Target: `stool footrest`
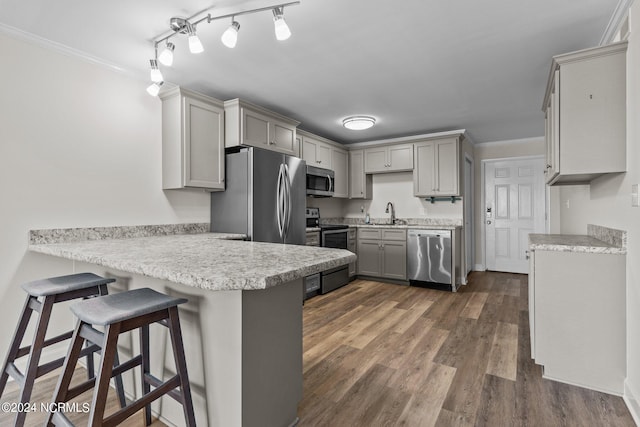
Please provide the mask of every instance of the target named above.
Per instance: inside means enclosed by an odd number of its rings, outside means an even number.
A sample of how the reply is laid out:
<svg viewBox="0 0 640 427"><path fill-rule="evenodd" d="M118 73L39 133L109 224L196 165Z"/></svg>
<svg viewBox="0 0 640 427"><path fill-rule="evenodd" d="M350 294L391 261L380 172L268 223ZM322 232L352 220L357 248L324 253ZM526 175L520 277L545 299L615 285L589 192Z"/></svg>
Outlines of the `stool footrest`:
<svg viewBox="0 0 640 427"><path fill-rule="evenodd" d="M111 376L112 377L119 375L142 364L142 357L143 356L139 355L113 368Z"/></svg>
<svg viewBox="0 0 640 427"><path fill-rule="evenodd" d="M69 332L62 334L44 341L42 348L44 348L57 343L71 338L73 334L73 331L69 331ZM31 347L30 345L25 347L20 348L17 353L16 358L22 357L30 353Z"/></svg>
<svg viewBox="0 0 640 427"><path fill-rule="evenodd" d="M149 384L155 388L160 386L165 382L158 378L148 373L144 374L144 381ZM174 389L166 393L170 396L175 400L181 403L183 403L182 393L177 390L178 389Z"/></svg>
<svg viewBox="0 0 640 427"><path fill-rule="evenodd" d="M24 384L24 376L17 368L13 362L12 362L7 365L5 373L6 372L7 374L21 385L21 388Z"/></svg>
<svg viewBox="0 0 640 427"><path fill-rule="evenodd" d="M64 413L60 412L54 412L52 416L52 422L57 426L71 427L75 427L73 423L68 419Z"/></svg>
<svg viewBox="0 0 640 427"><path fill-rule="evenodd" d="M62 366L64 363L65 357L60 358L39 366L36 375L36 379ZM83 348L80 353L79 358L85 357L91 354L96 352L100 352L101 348L93 343L91 346Z"/></svg>
<svg viewBox="0 0 640 427"><path fill-rule="evenodd" d="M105 427L110 426L116 426L133 414L180 385L180 380L178 376L175 376L164 383L159 387L118 411L105 419L102 425Z"/></svg>

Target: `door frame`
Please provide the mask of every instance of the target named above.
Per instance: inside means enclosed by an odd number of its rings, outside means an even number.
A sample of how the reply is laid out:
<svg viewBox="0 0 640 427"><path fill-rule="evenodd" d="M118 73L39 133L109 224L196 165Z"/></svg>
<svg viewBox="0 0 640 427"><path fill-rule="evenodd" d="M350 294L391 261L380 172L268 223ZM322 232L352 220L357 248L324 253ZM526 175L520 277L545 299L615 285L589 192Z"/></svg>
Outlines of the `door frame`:
<svg viewBox="0 0 640 427"><path fill-rule="evenodd" d="M475 198L474 194L475 184L475 165L473 157L469 153L465 153L463 166L464 170L463 176L464 180L463 187L463 202L465 206L463 209L463 226L467 221L464 215L468 212L470 216L468 219L470 229L468 234L470 238L468 242L466 238L467 232L465 226L464 237L464 253L463 255L464 259L465 271L463 275L463 284L467 283L466 278L469 273L474 270L475 264L477 257L475 253L475 244L476 240L475 235ZM468 162L470 166L470 188L466 188L466 166ZM467 266L467 250L470 250L470 262Z"/></svg>
<svg viewBox="0 0 640 427"><path fill-rule="evenodd" d="M481 234L480 238L482 243L481 248L481 256L482 264L475 265L481 267L480 271L486 271L487 267L486 256L486 223L485 218L486 196L486 184L485 180L486 166L488 163L492 163L504 161L535 160L542 159L544 162L545 156L543 155L532 155L528 156L523 156L485 159L481 160L481 196L480 217L481 225L480 230ZM545 196L544 200L545 224L545 229L548 229L549 206ZM545 181L545 193L547 190L547 185ZM478 258L476 255L476 261Z"/></svg>

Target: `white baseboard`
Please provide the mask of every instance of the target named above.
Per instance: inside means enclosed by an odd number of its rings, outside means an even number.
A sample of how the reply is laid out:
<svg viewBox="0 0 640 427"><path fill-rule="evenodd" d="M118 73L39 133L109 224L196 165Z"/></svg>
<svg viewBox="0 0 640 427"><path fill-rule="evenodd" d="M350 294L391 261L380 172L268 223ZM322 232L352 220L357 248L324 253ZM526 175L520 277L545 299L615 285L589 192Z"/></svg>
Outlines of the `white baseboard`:
<svg viewBox="0 0 640 427"><path fill-rule="evenodd" d="M640 426L640 395L634 394L630 385L627 378L624 383L624 393L623 398L637 426Z"/></svg>
<svg viewBox="0 0 640 427"><path fill-rule="evenodd" d="M476 264L474 267L474 271L486 271L486 269L484 265L482 264Z"/></svg>

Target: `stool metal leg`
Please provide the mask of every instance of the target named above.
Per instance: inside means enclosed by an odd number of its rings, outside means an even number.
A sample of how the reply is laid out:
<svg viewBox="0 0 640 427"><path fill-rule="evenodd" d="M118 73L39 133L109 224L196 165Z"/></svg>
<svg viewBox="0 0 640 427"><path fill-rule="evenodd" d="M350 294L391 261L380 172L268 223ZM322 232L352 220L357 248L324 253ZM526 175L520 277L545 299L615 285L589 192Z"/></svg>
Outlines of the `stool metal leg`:
<svg viewBox="0 0 640 427"><path fill-rule="evenodd" d="M177 373L180 378L180 386L182 397L182 404L186 422L188 427L196 427L195 416L187 370L186 361L180 325L177 306L169 308L169 319L168 323L170 332L173 350Z"/></svg>
<svg viewBox="0 0 640 427"><path fill-rule="evenodd" d="M9 366L13 364L17 357L18 352L31 316L33 310L30 306L30 297L27 297L21 316L20 320L16 328L13 339L7 354L0 378L0 397L3 394L8 380L9 375L8 372Z"/></svg>
<svg viewBox="0 0 640 427"><path fill-rule="evenodd" d="M142 372L141 373L142 395L147 395L150 391L151 388L146 376L150 374L150 360L149 337L149 325L143 325L140 329L140 344L142 360L141 367ZM150 403L144 406L145 425L150 426L152 417L151 410L151 405Z"/></svg>
<svg viewBox="0 0 640 427"><path fill-rule="evenodd" d="M99 426L103 425L104 414L106 405L107 397L110 386L110 381L117 350L117 342L121 327L121 323L115 323L107 326L104 335L104 344L102 348L102 355L99 366L98 374L96 380L89 418L90 426Z"/></svg>

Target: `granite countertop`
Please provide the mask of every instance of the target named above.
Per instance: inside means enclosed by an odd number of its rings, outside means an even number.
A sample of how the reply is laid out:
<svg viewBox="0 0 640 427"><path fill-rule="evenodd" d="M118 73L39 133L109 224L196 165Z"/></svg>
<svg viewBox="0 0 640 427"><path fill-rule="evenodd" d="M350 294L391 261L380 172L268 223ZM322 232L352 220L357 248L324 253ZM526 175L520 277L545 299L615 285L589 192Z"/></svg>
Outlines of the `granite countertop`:
<svg viewBox="0 0 640 427"><path fill-rule="evenodd" d="M307 233L313 232L317 232L321 231L320 227L307 227L306 230Z"/></svg>
<svg viewBox="0 0 640 427"><path fill-rule="evenodd" d="M29 249L34 252L90 263L185 285L211 290L247 290L264 289L349 263L357 257L347 250L231 240L223 239L231 235L212 233L203 233L116 239L109 239L46 244L30 244Z"/></svg>
<svg viewBox="0 0 640 427"><path fill-rule="evenodd" d="M550 234L529 234L529 250L588 253L611 254L627 254L626 241L626 232L604 227L588 225L588 235Z"/></svg>

